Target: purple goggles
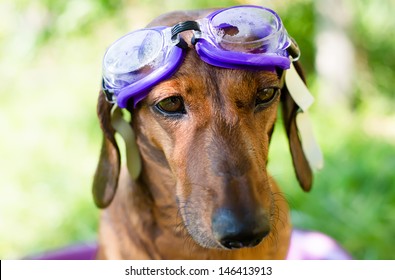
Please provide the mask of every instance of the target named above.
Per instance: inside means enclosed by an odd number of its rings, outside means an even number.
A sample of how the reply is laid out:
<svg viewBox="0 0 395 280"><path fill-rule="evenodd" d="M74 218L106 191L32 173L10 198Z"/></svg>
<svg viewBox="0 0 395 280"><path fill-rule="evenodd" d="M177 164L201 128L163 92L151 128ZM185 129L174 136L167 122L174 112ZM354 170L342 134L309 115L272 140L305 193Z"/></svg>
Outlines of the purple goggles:
<svg viewBox="0 0 395 280"><path fill-rule="evenodd" d="M109 102L116 103L124 109L131 98L134 106L148 95L149 90L162 81L172 76L177 70L181 64L185 53L185 44L179 34L187 30L193 30L194 34L192 41L198 54L202 60L211 65L224 68L255 70L267 70L274 71L277 67L284 70L290 67L290 55L297 60L299 56L299 50L297 46L287 33L278 15L272 10L257 6L237 6L214 12L205 18L194 21L182 22L172 27L157 27L138 30L128 34L114 42L108 49L103 60L103 89Z"/></svg>

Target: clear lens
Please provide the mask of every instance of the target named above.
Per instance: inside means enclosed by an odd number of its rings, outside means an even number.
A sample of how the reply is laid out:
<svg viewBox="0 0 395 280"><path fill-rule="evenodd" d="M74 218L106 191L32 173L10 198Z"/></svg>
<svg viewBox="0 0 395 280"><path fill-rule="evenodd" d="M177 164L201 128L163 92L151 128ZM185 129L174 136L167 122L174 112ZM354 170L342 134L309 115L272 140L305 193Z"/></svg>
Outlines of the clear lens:
<svg viewBox="0 0 395 280"><path fill-rule="evenodd" d="M269 10L255 7L239 7L225 10L214 16L211 21L211 32L216 38L217 44L224 49L234 51L254 53L273 52L277 50L279 43L283 38L279 38L283 30L280 19L273 13Z"/></svg>
<svg viewBox="0 0 395 280"><path fill-rule="evenodd" d="M103 64L104 78L109 88L114 89L126 86L140 79L155 70L159 66L160 66L163 59L163 37L160 31L148 29L144 29L129 34L123 37L110 46L104 57Z"/></svg>

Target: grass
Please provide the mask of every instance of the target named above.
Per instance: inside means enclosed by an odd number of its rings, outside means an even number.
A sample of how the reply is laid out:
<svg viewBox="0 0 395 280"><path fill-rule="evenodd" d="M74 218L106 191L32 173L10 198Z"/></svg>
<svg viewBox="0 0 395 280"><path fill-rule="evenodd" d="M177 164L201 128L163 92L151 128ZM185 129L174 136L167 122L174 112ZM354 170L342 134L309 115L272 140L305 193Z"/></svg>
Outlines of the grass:
<svg viewBox="0 0 395 280"><path fill-rule="evenodd" d="M101 73L101 58L107 45L126 31L125 27L115 27L103 21L92 34L87 35L61 36L36 51L28 38L21 41L15 39L1 45L0 60L0 80L2 87L0 103L0 126L2 133L0 141L0 258L5 259L17 258L73 243L92 240L96 238L99 211L95 208L91 195L91 184L100 148L100 130L96 117L95 108ZM311 113L317 137L325 154L325 168L315 174L313 190L305 194L296 183L286 140L279 123L275 132L270 154L270 170L282 187L291 206L293 223L298 228L321 231L335 238L357 259L394 259L395 214L395 144L393 110L383 109L388 107L389 100L384 98L372 99L364 105L363 110L352 112L345 106L331 107L321 103L319 97ZM139 13L139 22L147 22L151 16L143 19L143 13Z"/></svg>

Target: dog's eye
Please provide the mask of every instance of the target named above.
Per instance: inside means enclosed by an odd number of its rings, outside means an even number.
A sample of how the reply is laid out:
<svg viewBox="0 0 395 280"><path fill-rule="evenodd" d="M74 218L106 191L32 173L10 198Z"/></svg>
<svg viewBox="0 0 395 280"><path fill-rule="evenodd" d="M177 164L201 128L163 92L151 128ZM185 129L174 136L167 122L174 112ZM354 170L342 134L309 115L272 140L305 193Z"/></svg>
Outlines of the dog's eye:
<svg viewBox="0 0 395 280"><path fill-rule="evenodd" d="M256 98L255 105L256 107L261 106L266 106L270 104L276 97L278 93L278 88L264 88L266 89L259 90L257 95Z"/></svg>
<svg viewBox="0 0 395 280"><path fill-rule="evenodd" d="M178 96L174 96L164 99L158 103L157 103L156 107L163 113L168 114L184 114L186 113L184 103L182 98Z"/></svg>

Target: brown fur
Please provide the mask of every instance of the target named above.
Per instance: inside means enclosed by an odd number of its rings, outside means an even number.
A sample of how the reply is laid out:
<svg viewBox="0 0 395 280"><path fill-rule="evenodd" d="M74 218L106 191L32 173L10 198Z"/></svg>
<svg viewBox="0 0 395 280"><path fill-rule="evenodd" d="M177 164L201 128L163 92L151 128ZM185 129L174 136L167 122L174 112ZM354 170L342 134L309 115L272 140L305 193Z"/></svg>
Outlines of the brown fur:
<svg viewBox="0 0 395 280"><path fill-rule="evenodd" d="M114 139L114 131L109 122L111 106L101 93L99 99L98 112L104 134L102 151L94 183L94 195L96 204L102 208L100 230L100 247L98 258L103 259L284 259L287 253L291 231L288 206L279 188L267 171L267 161L270 138L276 119L278 104L282 101L284 118L298 179L305 190L311 187L311 172L301 150L295 124L296 106L284 87L282 92L270 106L258 111L254 110L257 91L265 88L282 86L278 74L263 71L259 72L216 68L204 63L190 45L185 61L174 76L154 87L148 96L135 108L129 108L133 117L131 124L135 132L142 162L142 173L134 182L125 169L119 170L119 152ZM247 216L260 208L269 222L270 232L258 246L246 248L228 250L219 244L212 232L212 217L214 212L222 206ZM158 102L173 95L181 96L189 113L180 119L169 118L157 113L152 107ZM150 25L172 25L180 21L203 17L208 11L195 12L179 12L165 15L153 21ZM189 43L191 34L186 32L184 36Z"/></svg>

